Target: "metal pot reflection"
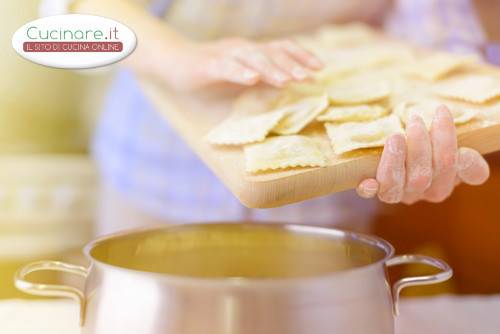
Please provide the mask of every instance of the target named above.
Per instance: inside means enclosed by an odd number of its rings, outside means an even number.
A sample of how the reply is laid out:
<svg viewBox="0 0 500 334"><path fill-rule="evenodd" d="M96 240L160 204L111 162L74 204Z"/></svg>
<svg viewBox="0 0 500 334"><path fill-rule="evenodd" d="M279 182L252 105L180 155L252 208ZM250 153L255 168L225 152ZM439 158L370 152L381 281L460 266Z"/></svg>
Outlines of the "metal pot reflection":
<svg viewBox="0 0 500 334"><path fill-rule="evenodd" d="M384 240L375 237L337 230L317 227L263 223L212 223L203 224L177 225L122 233L102 238L86 246L85 253L91 262L89 269L58 262L45 261L28 264L16 274L15 283L19 290L36 295L72 297L80 302L82 334L105 334L113 333L128 334L305 334L356 333L387 334L394 333L394 317L397 313L400 290L407 286L439 283L452 277L452 270L446 263L429 257L413 255L393 256L393 247ZM42 270L56 270L80 275L86 279L85 291L66 286L38 284L26 280L27 274ZM442 269L438 274L402 279L390 287L386 271L388 267L406 263L422 263Z"/></svg>

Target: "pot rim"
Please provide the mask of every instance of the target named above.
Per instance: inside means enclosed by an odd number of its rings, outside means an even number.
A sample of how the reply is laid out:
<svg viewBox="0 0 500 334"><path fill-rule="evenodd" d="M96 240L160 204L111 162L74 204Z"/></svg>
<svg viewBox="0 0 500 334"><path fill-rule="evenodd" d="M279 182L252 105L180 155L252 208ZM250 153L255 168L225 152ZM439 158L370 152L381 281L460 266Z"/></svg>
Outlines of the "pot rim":
<svg viewBox="0 0 500 334"><path fill-rule="evenodd" d="M245 222L223 221L218 222L194 223L177 223L166 225L159 225L122 231L106 235L98 238L90 242L84 246L83 251L84 255L90 262L90 269L96 264L106 269L126 273L143 276L144 277L149 276L159 280L168 281L172 283L201 285L199 284L232 284L240 286L248 284L266 284L277 283L282 284L291 283L310 282L316 280L321 280L337 278L345 274L369 269L383 264L394 255L394 248L388 241L376 236L339 229L319 226L273 222L255 222L249 221ZM188 225L193 226L222 225L258 225L282 229L289 232L331 236L346 238L366 243L384 251L385 255L381 259L366 265L351 268L329 273L305 277L296 277L286 278L282 277L270 278L249 278L229 277L225 278L217 277L198 277L177 275L145 271L122 267L104 262L95 258L91 254L92 250L99 245L109 240L137 233L177 228Z"/></svg>

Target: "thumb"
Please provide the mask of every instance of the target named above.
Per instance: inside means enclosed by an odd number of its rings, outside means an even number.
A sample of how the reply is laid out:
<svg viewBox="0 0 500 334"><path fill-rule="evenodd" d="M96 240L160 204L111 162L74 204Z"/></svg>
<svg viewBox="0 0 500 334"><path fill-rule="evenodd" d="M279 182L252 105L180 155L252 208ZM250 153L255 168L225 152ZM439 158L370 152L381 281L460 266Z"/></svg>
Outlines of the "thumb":
<svg viewBox="0 0 500 334"><path fill-rule="evenodd" d="M376 196L378 192L379 188L379 184L378 181L372 178L370 178L362 181L358 186L356 190L359 196L363 198L372 198Z"/></svg>
<svg viewBox="0 0 500 334"><path fill-rule="evenodd" d="M460 147L458 154L458 162L457 167L458 177L465 183L471 185L479 185L485 182L489 177L490 172L488 164L481 154L475 150L464 147Z"/></svg>

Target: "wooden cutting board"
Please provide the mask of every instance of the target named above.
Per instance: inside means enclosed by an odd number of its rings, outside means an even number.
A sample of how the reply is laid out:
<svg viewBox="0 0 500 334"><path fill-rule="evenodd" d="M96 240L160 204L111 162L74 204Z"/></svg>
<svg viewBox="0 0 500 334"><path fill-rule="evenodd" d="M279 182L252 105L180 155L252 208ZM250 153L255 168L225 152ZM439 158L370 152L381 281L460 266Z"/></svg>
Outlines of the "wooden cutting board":
<svg viewBox="0 0 500 334"><path fill-rule="evenodd" d="M171 125L203 161L245 206L252 208L267 208L280 206L354 188L365 178L374 177L382 149L363 150L345 157L334 159L329 167L293 169L268 172L254 175L245 172L243 151L241 147L216 147L209 144L203 138L207 132L230 114L232 104L238 94L230 91L203 93L187 95L171 94L165 86L150 79L143 78L139 81L145 93L153 104L166 118ZM479 150L482 154L500 150L500 109L495 112L479 118L458 128L460 146L470 147Z"/></svg>

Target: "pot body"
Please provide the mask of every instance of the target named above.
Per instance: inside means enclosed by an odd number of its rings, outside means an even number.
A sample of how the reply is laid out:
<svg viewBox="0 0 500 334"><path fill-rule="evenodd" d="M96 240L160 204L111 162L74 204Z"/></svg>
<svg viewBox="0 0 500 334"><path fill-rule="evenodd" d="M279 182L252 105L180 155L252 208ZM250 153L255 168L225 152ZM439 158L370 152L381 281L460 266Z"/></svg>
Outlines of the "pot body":
<svg viewBox="0 0 500 334"><path fill-rule="evenodd" d="M301 280L294 282L252 282L233 280L224 283L212 282L201 283L163 280L155 276L125 272L96 265L92 266L85 291L87 302L83 334L107 334L111 333L130 334L305 334L313 333L320 334L342 333L357 334L392 334L394 320L392 298L383 263L356 271L343 273L336 277Z"/></svg>
<svg viewBox="0 0 500 334"><path fill-rule="evenodd" d="M437 283L450 278L453 273L446 263L425 256L405 255L393 257L393 247L381 239L338 230L297 225L242 223L183 225L123 233L97 240L86 247L86 253L91 262L89 269L59 262L44 261L28 264L15 275L16 287L25 292L38 295L71 297L80 302L82 334L304 334L367 334L394 334L394 316L397 312L397 299L401 290L407 286ZM40 284L28 281L25 277L34 271L53 270L67 272L85 277L86 283L84 292L69 286ZM439 268L443 271L435 275L406 278L394 283L391 291L387 276L387 267L406 263L422 263Z"/></svg>

